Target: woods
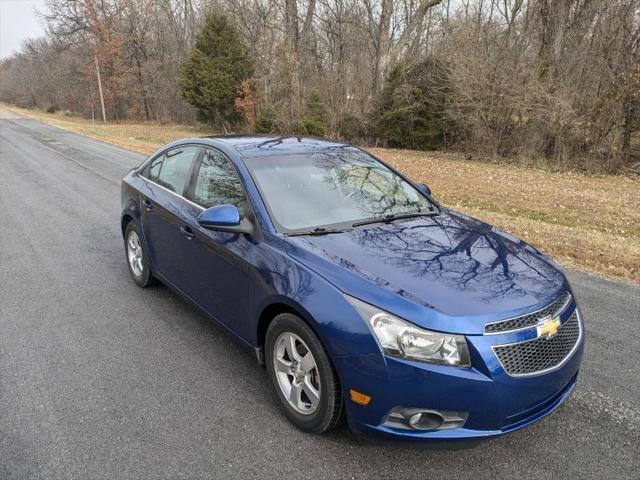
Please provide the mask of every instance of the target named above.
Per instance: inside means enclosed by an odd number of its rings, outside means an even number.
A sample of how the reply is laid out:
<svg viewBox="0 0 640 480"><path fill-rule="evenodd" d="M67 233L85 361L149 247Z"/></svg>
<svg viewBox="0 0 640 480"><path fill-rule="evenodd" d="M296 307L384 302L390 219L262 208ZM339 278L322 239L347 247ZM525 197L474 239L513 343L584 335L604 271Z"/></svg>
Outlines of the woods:
<svg viewBox="0 0 640 480"><path fill-rule="evenodd" d="M128 119L181 123L206 122L221 132L222 121L232 130L327 135L363 144L422 149L448 148L479 156L533 162L539 165L616 173L640 162L640 0L227 0L48 0L43 16L47 26L47 37L28 41L20 52L0 63L0 100L24 107L81 114L101 121L103 97L105 118L110 122ZM206 35L207 23L214 19L225 32L215 38Z"/></svg>

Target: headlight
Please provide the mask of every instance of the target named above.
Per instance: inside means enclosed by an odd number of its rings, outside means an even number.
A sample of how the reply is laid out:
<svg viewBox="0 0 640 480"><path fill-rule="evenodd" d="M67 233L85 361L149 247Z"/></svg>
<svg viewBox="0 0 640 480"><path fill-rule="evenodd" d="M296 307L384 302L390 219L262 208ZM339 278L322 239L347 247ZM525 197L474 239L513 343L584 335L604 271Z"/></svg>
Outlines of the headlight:
<svg viewBox="0 0 640 480"><path fill-rule="evenodd" d="M469 354L466 341L463 335L447 334L430 331L416 326L393 315L352 297L344 295L348 300L369 324L385 354L393 356L425 362L466 367L470 366Z"/></svg>

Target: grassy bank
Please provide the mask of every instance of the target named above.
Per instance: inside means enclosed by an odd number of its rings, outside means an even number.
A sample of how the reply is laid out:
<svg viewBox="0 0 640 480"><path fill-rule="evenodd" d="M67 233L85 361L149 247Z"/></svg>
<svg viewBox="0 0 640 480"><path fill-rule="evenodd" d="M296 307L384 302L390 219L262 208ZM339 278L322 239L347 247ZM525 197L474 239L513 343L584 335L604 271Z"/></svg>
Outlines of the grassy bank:
<svg viewBox="0 0 640 480"><path fill-rule="evenodd" d="M619 176L597 176L571 172L553 172L492 163L468 161L455 154L378 149L371 150L417 181L428 183L436 197L446 205L487 221L533 244L562 264L581 270L640 283L640 179L631 177ZM188 126L124 123L103 125L89 120L7 107L13 112L35 118L46 123L131 149L143 153L150 153L162 144L181 137L207 135L210 131Z"/></svg>

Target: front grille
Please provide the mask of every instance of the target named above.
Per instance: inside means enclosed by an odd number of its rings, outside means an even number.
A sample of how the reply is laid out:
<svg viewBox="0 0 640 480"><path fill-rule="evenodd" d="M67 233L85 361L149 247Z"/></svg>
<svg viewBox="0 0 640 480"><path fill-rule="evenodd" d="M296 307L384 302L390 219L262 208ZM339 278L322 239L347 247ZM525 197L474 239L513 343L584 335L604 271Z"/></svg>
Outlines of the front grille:
<svg viewBox="0 0 640 480"><path fill-rule="evenodd" d="M576 310L560 328L556 336L551 338L543 337L515 344L492 347L495 353L506 372L512 376L520 376L540 373L560 365L572 354L581 336L581 328L579 318Z"/></svg>
<svg viewBox="0 0 640 480"><path fill-rule="evenodd" d="M489 323L485 325L485 333L500 333L527 328L537 325L539 321L545 318L559 316L569 304L571 299L571 294L567 292L561 296L546 307L536 312L505 320Z"/></svg>

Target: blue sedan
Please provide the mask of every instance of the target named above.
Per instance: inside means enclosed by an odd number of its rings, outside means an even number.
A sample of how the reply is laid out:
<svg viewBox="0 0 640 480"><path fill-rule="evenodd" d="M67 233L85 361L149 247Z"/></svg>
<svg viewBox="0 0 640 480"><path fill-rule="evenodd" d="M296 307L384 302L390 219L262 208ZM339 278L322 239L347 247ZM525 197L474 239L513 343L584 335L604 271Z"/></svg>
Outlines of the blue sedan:
<svg viewBox="0 0 640 480"><path fill-rule="evenodd" d="M228 136L180 140L161 148L123 179L121 224L129 270L135 284L146 288L157 279L182 295L249 349L266 369L285 416L304 432L322 433L336 427L345 416L352 430L390 438L416 440L485 438L515 430L548 415L565 401L575 386L584 347L584 329L573 293L562 271L537 249L489 225L437 203L426 185L416 184L362 149L326 140L295 137Z"/></svg>

